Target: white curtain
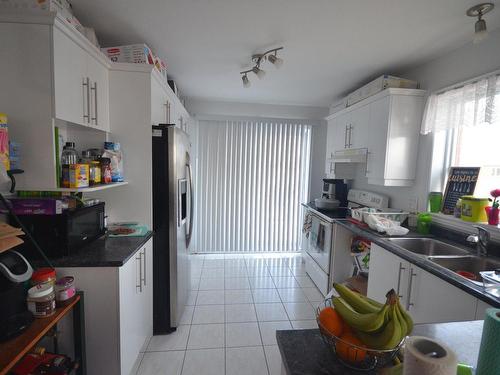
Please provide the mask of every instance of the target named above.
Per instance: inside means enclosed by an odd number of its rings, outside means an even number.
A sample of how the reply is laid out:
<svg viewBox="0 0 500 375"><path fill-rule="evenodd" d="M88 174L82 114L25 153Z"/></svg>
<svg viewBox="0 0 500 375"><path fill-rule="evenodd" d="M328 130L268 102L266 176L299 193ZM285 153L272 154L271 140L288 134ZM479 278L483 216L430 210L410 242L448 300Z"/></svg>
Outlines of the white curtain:
<svg viewBox="0 0 500 375"><path fill-rule="evenodd" d="M424 134L457 128L466 127L471 127L486 124L500 124L500 84L499 71L473 81L469 81L459 87L454 88L435 94L430 95L427 101L422 124L421 133Z"/></svg>
<svg viewBox="0 0 500 375"><path fill-rule="evenodd" d="M311 126L293 121L256 120L252 121L199 121L199 165L196 181L197 186L196 193L197 251L202 252L259 252L300 251L301 203L306 201L308 196L311 137Z"/></svg>

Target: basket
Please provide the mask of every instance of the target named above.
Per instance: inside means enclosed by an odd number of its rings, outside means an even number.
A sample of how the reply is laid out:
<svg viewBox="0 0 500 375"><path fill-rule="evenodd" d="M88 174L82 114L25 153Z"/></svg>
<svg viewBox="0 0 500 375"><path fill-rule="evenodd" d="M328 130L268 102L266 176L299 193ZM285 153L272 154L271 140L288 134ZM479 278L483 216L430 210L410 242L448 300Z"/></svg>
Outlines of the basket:
<svg viewBox="0 0 500 375"><path fill-rule="evenodd" d="M391 220L395 222L399 225L400 225L408 218L409 214L408 212L363 212L363 221L366 222L366 217L369 215L373 215Z"/></svg>
<svg viewBox="0 0 500 375"><path fill-rule="evenodd" d="M323 304L321 304L317 307L316 314L316 319L323 341L329 348L336 357L338 361L348 368L360 371L371 371L375 369L382 368L392 364L393 361L404 344L405 340L404 338L394 349L384 350L369 349L365 347L360 347L345 341L329 333L322 325L319 320L319 314L322 309L326 307L332 307L331 299L326 299ZM337 355L336 351L337 345L340 343L346 346L349 357L352 357L353 361L352 362L344 359ZM363 359L358 361L358 353L366 353Z"/></svg>

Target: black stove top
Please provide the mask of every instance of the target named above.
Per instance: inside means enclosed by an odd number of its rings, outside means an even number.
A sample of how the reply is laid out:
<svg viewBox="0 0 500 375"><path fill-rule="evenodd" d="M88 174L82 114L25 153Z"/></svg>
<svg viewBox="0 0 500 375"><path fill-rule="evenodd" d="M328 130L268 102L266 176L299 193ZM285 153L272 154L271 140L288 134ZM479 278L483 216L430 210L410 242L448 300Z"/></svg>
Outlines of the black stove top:
<svg viewBox="0 0 500 375"><path fill-rule="evenodd" d="M349 214L349 209L345 207L341 207L331 210L320 209L316 207L314 201L310 201L307 205L313 209L330 218L335 219L345 219L351 216Z"/></svg>

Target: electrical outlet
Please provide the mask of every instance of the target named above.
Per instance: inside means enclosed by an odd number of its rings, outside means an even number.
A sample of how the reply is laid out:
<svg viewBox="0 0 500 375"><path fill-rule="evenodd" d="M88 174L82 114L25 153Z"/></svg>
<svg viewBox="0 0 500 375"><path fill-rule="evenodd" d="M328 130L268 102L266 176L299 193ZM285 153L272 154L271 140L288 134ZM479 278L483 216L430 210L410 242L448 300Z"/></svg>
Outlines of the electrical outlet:
<svg viewBox="0 0 500 375"><path fill-rule="evenodd" d="M414 213L418 211L418 197L414 196L408 198L408 210L410 213Z"/></svg>

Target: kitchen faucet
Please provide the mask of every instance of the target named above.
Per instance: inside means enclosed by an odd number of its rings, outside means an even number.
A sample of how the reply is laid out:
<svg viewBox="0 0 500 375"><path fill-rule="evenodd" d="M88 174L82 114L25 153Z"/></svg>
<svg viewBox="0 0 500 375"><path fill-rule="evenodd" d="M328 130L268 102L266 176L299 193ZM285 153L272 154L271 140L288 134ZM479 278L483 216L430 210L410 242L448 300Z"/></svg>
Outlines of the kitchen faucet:
<svg viewBox="0 0 500 375"><path fill-rule="evenodd" d="M489 233L485 228L478 226L474 226L478 231L478 235L474 234L469 235L466 240L470 243L476 244L477 254L479 256L487 256L488 254L488 246L490 238L490 234Z"/></svg>

